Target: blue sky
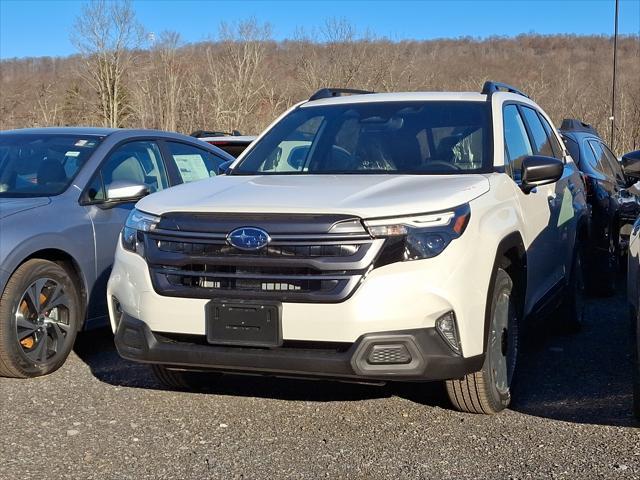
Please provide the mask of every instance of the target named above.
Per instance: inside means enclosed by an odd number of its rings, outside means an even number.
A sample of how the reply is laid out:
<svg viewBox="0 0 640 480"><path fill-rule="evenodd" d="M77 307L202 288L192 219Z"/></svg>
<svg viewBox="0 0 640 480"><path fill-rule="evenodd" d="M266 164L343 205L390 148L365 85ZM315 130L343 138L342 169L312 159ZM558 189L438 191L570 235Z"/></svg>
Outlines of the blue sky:
<svg viewBox="0 0 640 480"><path fill-rule="evenodd" d="M384 36L393 40L445 38L462 36L485 37L493 35L510 36L525 33L611 34L613 30L614 0L496 0L351 1L288 1L134 0L134 6L139 20L148 31L158 33L164 30L178 31L186 42L192 42L215 38L218 25L222 21L234 22L251 17L272 24L274 39L292 38L298 26L310 31L320 26L329 18L344 18L360 31L369 30L377 36ZM0 58L32 56L62 56L75 53L69 38L74 21L81 9L81 0L0 0ZM640 35L640 0L620 0L620 33Z"/></svg>

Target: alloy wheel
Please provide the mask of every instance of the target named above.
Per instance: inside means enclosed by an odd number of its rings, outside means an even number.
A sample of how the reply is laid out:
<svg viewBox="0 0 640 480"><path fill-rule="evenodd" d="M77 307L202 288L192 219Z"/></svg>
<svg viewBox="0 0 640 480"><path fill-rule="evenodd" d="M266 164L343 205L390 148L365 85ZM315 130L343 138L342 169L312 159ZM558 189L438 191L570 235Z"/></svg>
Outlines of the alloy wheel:
<svg viewBox="0 0 640 480"><path fill-rule="evenodd" d="M17 339L24 354L34 363L43 364L50 360L60 352L64 352L66 343L70 337L70 300L65 291L65 287L59 282L50 278L40 278L31 284L22 295L19 301L15 312L16 330Z"/></svg>
<svg viewBox="0 0 640 480"><path fill-rule="evenodd" d="M517 343L515 336L517 335L517 328L513 319L510 297L509 292L502 292L497 299L491 326L489 349L491 374L495 383L496 388L500 394L504 395L508 394L515 367L515 363Z"/></svg>

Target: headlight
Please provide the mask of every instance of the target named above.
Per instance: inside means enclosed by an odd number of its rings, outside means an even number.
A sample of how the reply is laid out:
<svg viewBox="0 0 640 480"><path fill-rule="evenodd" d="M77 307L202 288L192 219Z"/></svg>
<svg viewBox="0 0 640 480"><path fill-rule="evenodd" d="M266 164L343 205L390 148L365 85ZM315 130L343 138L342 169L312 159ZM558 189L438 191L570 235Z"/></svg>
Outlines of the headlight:
<svg viewBox="0 0 640 480"><path fill-rule="evenodd" d="M134 208L129 215L124 226L121 237L122 245L125 250L138 253L144 257L144 232L152 231L160 220L160 218L140 211Z"/></svg>
<svg viewBox="0 0 640 480"><path fill-rule="evenodd" d="M372 236L378 238L388 238L387 242L379 260L378 266L402 260L415 260L436 257L454 240L462 235L468 224L470 217L470 207L466 204L451 211L390 218L372 219L364 221L366 228Z"/></svg>

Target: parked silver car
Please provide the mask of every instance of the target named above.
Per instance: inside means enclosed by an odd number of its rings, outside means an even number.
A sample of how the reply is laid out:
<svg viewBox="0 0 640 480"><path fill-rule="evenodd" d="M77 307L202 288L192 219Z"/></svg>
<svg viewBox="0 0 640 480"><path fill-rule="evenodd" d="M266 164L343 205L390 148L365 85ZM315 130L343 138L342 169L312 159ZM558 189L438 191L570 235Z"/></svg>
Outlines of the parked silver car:
<svg viewBox="0 0 640 480"><path fill-rule="evenodd" d="M77 331L106 323L106 283L110 274L116 243L125 220L137 200L146 195L182 183L208 178L219 173L221 165L233 160L232 156L213 146L189 136L159 131L87 128L47 128L0 131L0 376L30 377L51 373L63 364L73 345Z"/></svg>

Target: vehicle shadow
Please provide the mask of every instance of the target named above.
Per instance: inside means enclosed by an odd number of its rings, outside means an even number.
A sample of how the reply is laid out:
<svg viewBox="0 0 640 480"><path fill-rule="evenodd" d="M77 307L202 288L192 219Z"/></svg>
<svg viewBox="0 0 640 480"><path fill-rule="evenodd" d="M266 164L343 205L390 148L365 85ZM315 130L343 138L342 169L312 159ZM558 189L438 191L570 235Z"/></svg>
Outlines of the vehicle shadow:
<svg viewBox="0 0 640 480"><path fill-rule="evenodd" d="M623 426L639 425L632 416L633 395L632 386L632 328L628 315L625 297L621 289L613 297L590 299L587 304L587 313L582 329L577 333L568 333L558 330L558 319L552 317L528 328L527 335L521 350L511 409L525 414L576 423Z"/></svg>
<svg viewBox="0 0 640 480"><path fill-rule="evenodd" d="M553 317L529 327L522 347L511 409L529 415L576 423L625 426L636 425L631 413L632 399L631 363L632 341L624 296L621 291L615 297L589 300L586 323L580 333L568 334L557 329ZM206 374L196 374L196 392L206 394L267 398L295 401L355 401L396 396L424 405L450 408L442 383L400 383L377 386L329 381L238 375L225 375L219 378ZM89 367L96 378L111 385L150 389L167 389L154 379L148 366L123 360L117 353L110 330L103 329L82 333L76 341L75 352Z"/></svg>

